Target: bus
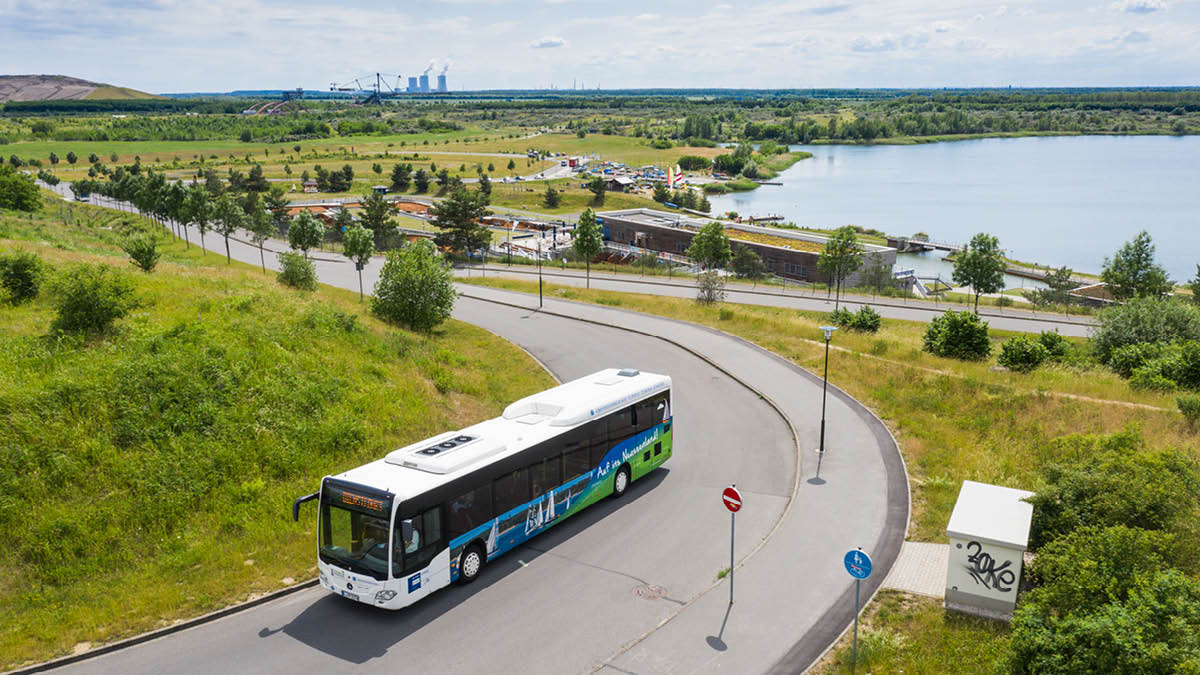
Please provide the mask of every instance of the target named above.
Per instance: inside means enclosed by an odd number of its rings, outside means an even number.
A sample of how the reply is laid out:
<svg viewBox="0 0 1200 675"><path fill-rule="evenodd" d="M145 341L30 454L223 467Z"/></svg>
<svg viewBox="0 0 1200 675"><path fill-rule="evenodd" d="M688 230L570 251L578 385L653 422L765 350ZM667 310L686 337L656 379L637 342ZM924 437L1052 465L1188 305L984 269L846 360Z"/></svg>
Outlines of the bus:
<svg viewBox="0 0 1200 675"><path fill-rule="evenodd" d="M469 584L478 578L486 564L601 499L623 496L633 482L662 465L671 456L673 432L671 377L629 369L607 369L514 402L497 417L460 430L451 431L388 453L384 458L321 480L320 491L294 500L292 518L298 522L302 503L317 501L318 576L322 587L347 599L386 609L400 609L451 583Z"/></svg>

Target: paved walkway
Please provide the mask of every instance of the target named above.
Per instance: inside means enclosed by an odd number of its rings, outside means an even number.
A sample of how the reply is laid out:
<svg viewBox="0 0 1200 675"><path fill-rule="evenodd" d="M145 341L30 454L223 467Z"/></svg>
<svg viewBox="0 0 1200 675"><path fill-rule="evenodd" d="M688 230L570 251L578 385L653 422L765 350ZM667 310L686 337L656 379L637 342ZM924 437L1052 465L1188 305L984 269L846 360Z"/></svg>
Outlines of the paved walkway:
<svg viewBox="0 0 1200 675"><path fill-rule="evenodd" d="M943 598L945 593L949 544L904 541L900 553L890 572L881 587L932 597Z"/></svg>

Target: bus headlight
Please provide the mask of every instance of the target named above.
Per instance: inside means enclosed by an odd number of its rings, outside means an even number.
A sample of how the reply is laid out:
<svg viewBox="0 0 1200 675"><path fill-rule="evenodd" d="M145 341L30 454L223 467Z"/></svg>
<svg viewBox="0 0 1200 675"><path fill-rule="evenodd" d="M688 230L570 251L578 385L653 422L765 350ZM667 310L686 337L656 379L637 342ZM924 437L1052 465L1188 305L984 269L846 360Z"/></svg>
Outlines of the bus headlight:
<svg viewBox="0 0 1200 675"><path fill-rule="evenodd" d="M389 601L397 595L396 591L390 590L381 590L376 593L375 597L376 601L383 602Z"/></svg>

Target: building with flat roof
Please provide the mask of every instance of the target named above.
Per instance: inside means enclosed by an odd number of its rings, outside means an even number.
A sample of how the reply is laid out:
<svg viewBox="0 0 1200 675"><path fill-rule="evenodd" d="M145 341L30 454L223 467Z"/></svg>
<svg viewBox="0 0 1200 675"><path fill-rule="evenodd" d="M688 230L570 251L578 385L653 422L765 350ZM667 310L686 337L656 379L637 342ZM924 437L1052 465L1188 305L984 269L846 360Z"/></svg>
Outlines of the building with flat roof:
<svg viewBox="0 0 1200 675"><path fill-rule="evenodd" d="M760 256L769 272L779 276L810 282L829 281L817 269L817 259L828 238L806 232L736 223L722 222L733 247L746 246ZM639 208L596 213L605 240L673 254L683 254L700 228L713 220L689 216L682 213ZM863 265L843 281L844 288L858 285L865 270L882 263L890 271L896 262L896 248L861 243L864 253Z"/></svg>

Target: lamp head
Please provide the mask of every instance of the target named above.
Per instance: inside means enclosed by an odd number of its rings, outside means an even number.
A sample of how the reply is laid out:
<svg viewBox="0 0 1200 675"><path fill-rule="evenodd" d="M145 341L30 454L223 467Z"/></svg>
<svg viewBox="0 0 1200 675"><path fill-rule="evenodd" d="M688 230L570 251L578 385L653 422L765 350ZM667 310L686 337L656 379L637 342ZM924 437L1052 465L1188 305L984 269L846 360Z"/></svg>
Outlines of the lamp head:
<svg viewBox="0 0 1200 675"><path fill-rule="evenodd" d="M826 342L830 340L834 331L837 330L837 326L822 326L819 328L823 331Z"/></svg>

